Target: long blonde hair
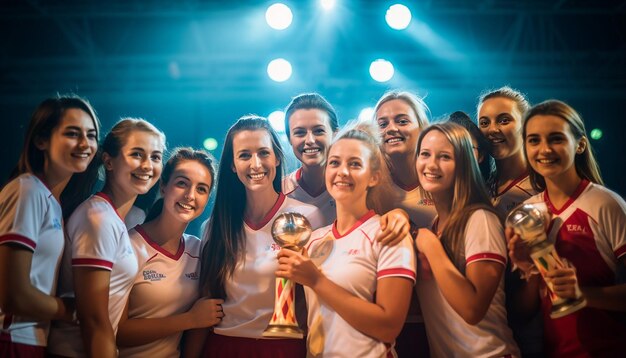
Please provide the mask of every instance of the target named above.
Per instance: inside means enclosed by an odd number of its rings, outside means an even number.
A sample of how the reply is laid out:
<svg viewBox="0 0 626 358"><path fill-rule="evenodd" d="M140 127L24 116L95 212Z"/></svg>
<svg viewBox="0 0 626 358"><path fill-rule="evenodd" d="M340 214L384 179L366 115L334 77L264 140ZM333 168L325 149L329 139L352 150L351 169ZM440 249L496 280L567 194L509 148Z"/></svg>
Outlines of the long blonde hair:
<svg viewBox="0 0 626 358"><path fill-rule="evenodd" d="M432 125L422 131L418 140L418 155L424 138L428 133L435 130L441 132L453 146L455 166L455 178L454 182L450 216L442 234L441 241L448 256L460 272L465 272L465 254L464 235L467 222L473 212L479 209L485 209L498 215L493 206L472 149L472 143L470 133L463 127L453 122L446 122Z"/></svg>

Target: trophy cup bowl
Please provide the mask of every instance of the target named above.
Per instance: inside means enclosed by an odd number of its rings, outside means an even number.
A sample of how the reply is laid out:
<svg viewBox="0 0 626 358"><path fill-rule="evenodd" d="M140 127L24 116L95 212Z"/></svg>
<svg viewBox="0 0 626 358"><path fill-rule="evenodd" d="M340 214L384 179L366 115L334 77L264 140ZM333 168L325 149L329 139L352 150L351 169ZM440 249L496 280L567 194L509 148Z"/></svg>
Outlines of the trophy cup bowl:
<svg viewBox="0 0 626 358"><path fill-rule="evenodd" d="M275 297L275 303L274 312L268 326L262 334L264 337L281 338L303 338L303 332L299 327L296 319L295 310L295 287L293 281L283 278L276 278ZM281 247L296 251L300 251L308 242L312 232L312 228L306 217L301 214L293 212L287 212L279 214L272 224L272 236L274 241Z"/></svg>
<svg viewBox="0 0 626 358"><path fill-rule="evenodd" d="M506 219L506 226L512 227L514 231L528 246L530 250L530 255L535 266L544 280L548 289L548 294L552 302L552 306L550 315L553 319L562 317L581 309L586 306L586 301L577 288L577 298L564 298L557 296L554 292L552 283L547 280L545 276L548 271L555 269L567 267L556 251L554 245L547 240L546 229L550 220L547 210L542 210L533 204L521 204L512 210Z"/></svg>

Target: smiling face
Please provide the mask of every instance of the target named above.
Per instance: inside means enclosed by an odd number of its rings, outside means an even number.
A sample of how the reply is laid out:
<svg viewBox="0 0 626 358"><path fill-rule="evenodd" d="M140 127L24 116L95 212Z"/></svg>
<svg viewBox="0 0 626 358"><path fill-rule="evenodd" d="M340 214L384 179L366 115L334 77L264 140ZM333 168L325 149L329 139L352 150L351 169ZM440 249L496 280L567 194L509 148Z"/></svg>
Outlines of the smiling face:
<svg viewBox="0 0 626 358"><path fill-rule="evenodd" d="M108 172L107 179L107 185L115 187L120 191L132 196L133 195L146 194L159 178L163 165L162 160L164 145L160 137L154 133L138 130L134 130L129 133L124 144L116 157L111 157L108 153L104 153L103 158L105 166Z"/></svg>
<svg viewBox="0 0 626 358"><path fill-rule="evenodd" d="M91 161L94 157L97 150L97 131L93 120L87 113L80 109L70 108L65 111L64 115L59 124L52 132L50 138L46 140L39 140L36 147L45 152L46 163L45 167L48 171L63 175L68 175L85 171Z"/></svg>
<svg viewBox="0 0 626 358"><path fill-rule="evenodd" d="M480 130L492 144L492 156L497 160L505 159L519 153L522 149L523 141L521 132L522 126L522 115L515 101L508 98L500 97L496 97L485 100L480 106L478 123Z"/></svg>
<svg viewBox="0 0 626 358"><path fill-rule="evenodd" d="M575 158L576 154L582 154L586 149L586 141L582 138L578 140L573 135L569 124L563 119L557 116L549 115L537 115L530 118L526 124L526 133L525 148L529 163L535 171L546 179L554 181L563 176L576 175Z"/></svg>
<svg viewBox="0 0 626 358"><path fill-rule="evenodd" d="M419 123L416 114L410 105L402 99L395 99L383 103L376 112L376 118L383 140L383 151L387 154L392 156L397 155L415 155L417 142L420 131Z"/></svg>
<svg viewBox="0 0 626 358"><path fill-rule="evenodd" d="M167 184L163 185L161 189L163 199L163 210L173 217L184 223L188 223L200 216L206 207L210 194L212 179L209 169L201 163L195 160L183 160L178 163L173 171Z"/></svg>
<svg viewBox="0 0 626 358"><path fill-rule="evenodd" d="M325 170L325 180L327 189L329 193L337 202L350 204L361 203L365 204L368 188L376 185L379 180L379 173L372 170L371 163L371 152L363 143L356 139L341 139L334 144L331 148Z"/></svg>
<svg viewBox="0 0 626 358"><path fill-rule="evenodd" d="M299 109L294 112L289 119L290 142L295 156L305 166L319 166L323 165L326 157L326 153L331 141L333 133L329 120L329 116L325 111L318 109Z"/></svg>
<svg viewBox="0 0 626 358"><path fill-rule="evenodd" d="M233 161L234 165L231 169L235 172L247 191L261 191L270 188L273 190L273 181L276 176L276 171L280 163L275 154L269 132L262 130L244 130L236 133L233 137Z"/></svg>
<svg viewBox="0 0 626 358"><path fill-rule="evenodd" d="M423 189L433 194L439 194L443 193L447 194L452 193L455 179L455 164L454 147L443 133L438 130L432 130L423 137L416 162L416 167L420 183Z"/></svg>

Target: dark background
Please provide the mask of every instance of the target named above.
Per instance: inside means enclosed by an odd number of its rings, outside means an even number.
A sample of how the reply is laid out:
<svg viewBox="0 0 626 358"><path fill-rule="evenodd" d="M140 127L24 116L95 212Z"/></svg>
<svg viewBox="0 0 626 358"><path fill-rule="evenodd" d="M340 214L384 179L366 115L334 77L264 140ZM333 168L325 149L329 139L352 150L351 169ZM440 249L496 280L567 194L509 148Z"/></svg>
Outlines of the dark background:
<svg viewBox="0 0 626 358"><path fill-rule="evenodd" d="M264 13L270 2L259 1L131 0L33 1L0 1L0 70L1 142L0 181L4 182L16 162L30 114L40 101L57 93L74 93L88 98L97 110L105 132L122 116L147 118L167 134L169 148L181 145L200 147L206 137L216 137L220 145L213 153L218 159L226 130L241 114L254 113L266 116L274 110L284 108L292 96L304 91L318 91L337 107L341 124L356 117L362 108L373 105L387 88L406 88L426 97L433 120L462 109L475 117L477 97L483 90L508 84L526 93L533 104L552 97L566 101L582 114L588 129L599 128L604 132L601 140L590 140L598 156L607 187L625 195L626 144L623 134L626 99L626 1L453 0L399 1L412 9L413 21L406 31L394 31L385 24L385 11L394 1L339 1L332 12L323 11L317 1L282 1L294 11L293 23L285 31L275 31L265 24ZM279 56L288 59L294 68L292 77L284 83L271 82L266 73L267 62ZM393 63L397 72L392 80L383 84L373 81L367 72L371 61L384 57Z"/></svg>

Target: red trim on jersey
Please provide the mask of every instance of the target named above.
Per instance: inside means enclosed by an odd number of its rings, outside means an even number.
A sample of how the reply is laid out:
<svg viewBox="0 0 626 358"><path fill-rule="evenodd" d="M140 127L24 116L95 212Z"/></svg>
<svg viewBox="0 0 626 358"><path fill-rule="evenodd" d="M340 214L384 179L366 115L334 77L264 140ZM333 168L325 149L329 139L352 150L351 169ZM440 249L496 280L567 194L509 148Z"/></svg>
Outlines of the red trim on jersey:
<svg viewBox="0 0 626 358"><path fill-rule="evenodd" d="M253 230L258 230L264 227L274 216L281 206L285 200L285 195L281 192L279 195L277 200L271 209L259 223L253 223L244 218L244 222Z"/></svg>
<svg viewBox="0 0 626 358"><path fill-rule="evenodd" d="M99 259L95 259L86 258L82 259L72 259L72 263L71 261L72 266L85 266L103 268L110 270L112 269L113 265L113 263L105 260Z"/></svg>
<svg viewBox="0 0 626 358"><path fill-rule="evenodd" d="M467 265L475 261L485 261L483 260L491 261L495 261L504 265L506 265L506 258L498 254L492 253L479 253L474 255L473 255L466 259L466 265Z"/></svg>
<svg viewBox="0 0 626 358"><path fill-rule="evenodd" d="M558 209L554 206L549 197L548 190L544 190L544 200L550 212L556 215L559 215L569 207L580 195L590 183L587 179L583 179L572 195L562 207Z"/></svg>
<svg viewBox="0 0 626 358"><path fill-rule="evenodd" d="M149 245L158 252L175 261L179 260L183 253L185 248L185 242L182 236L179 240L179 244L177 252L174 254L171 253L162 248L159 244L152 240L149 235L141 225L136 225L135 229L140 235L144 240Z"/></svg>
<svg viewBox="0 0 626 358"><path fill-rule="evenodd" d="M614 252L616 258L619 259L624 255L626 254L626 244L618 248Z"/></svg>
<svg viewBox="0 0 626 358"><path fill-rule="evenodd" d="M408 276L412 278L414 281L416 278L416 274L415 272L405 268L389 268L391 269L386 269L382 270L377 273L377 278L382 278L388 276Z"/></svg>
<svg viewBox="0 0 626 358"><path fill-rule="evenodd" d="M376 214L373 210L370 210L360 218L357 221L347 232L343 234L343 235L339 233L336 226L337 224L336 219L332 226L332 231L335 238L338 239L342 238L348 235Z"/></svg>
<svg viewBox="0 0 626 358"><path fill-rule="evenodd" d="M313 243L317 241L325 238L328 234L328 233L332 231L333 230L328 230L324 232L324 234L315 239L309 241L306 247L307 251L311 247Z"/></svg>
<svg viewBox="0 0 626 358"><path fill-rule="evenodd" d="M37 245L36 245L35 241L34 241L27 237L18 234L10 233L8 234L0 235L0 244L11 243L15 243L24 246L33 251L35 251Z"/></svg>
<svg viewBox="0 0 626 358"><path fill-rule="evenodd" d="M93 195L100 197L109 203L114 210L115 212L122 221L124 221L124 220L117 210L117 209L112 200L108 195L102 192L98 192Z"/></svg>
<svg viewBox="0 0 626 358"><path fill-rule="evenodd" d="M497 198L507 192L519 183L528 177L528 172L526 172L519 177L515 179L501 192L496 194L495 198ZM529 194L529 196L532 196L532 194Z"/></svg>
<svg viewBox="0 0 626 358"><path fill-rule="evenodd" d="M414 190L419 187L419 181L416 183L412 185L406 186L403 184L397 181L396 180L394 176L392 176L392 180L395 185L401 189L407 192L410 192Z"/></svg>

